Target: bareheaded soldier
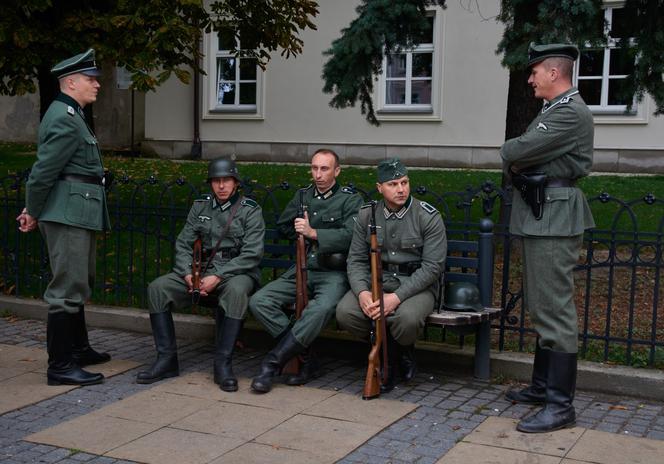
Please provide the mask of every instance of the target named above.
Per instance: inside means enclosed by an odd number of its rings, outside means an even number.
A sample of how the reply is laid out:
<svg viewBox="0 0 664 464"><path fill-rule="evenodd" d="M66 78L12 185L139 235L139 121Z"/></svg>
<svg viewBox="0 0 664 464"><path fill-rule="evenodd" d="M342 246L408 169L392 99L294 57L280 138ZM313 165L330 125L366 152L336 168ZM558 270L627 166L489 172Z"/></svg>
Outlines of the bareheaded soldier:
<svg viewBox="0 0 664 464"><path fill-rule="evenodd" d="M577 364L578 322L574 299L573 270L577 262L585 229L594 227L594 221L584 194L576 185L577 180L589 174L593 159L593 116L578 91L572 84L573 66L579 52L575 46L566 44L531 45L529 51L530 76L527 83L534 89L535 97L545 101L542 109L522 135L506 141L500 151L505 172L515 186L510 223L510 233L522 237L524 302L538 335L531 385L520 391L512 390L505 396L514 402L545 405L543 409L519 422L516 429L523 432L547 432L575 425L574 399Z"/></svg>
<svg viewBox="0 0 664 464"><path fill-rule="evenodd" d="M351 239L354 221L362 202L361 197L348 188L341 188L336 180L341 170L338 157L331 149L318 149L311 158L311 174L315 183L306 188L302 195L296 194L283 211L278 221L279 231L288 238L295 239L297 234L303 234L307 243L307 255L306 260L309 301L301 316L291 328L289 318L282 310L282 305L296 302L296 271L294 266L251 297L250 304L251 312L277 341L277 345L264 357L259 375L253 379L251 386L255 392L264 393L271 391L273 379L290 359L301 354L303 359L299 373L288 377L285 382L290 385L302 385L318 375L318 364L309 347L334 314L337 303L348 289L348 282L346 274L346 256ZM301 197L305 211L304 218L297 218Z"/></svg>
<svg viewBox="0 0 664 464"><path fill-rule="evenodd" d="M243 197L239 191L240 179L234 160L220 158L210 162L208 168L208 179L212 194L195 201L189 212L186 224L176 240L176 259L173 271L156 279L148 286L148 301L152 328L158 357L147 371L140 372L137 377L137 383L152 383L162 379L179 375L179 368L172 311L191 305L193 291L200 291L201 297L215 302L216 336L214 362L214 381L225 391L236 391L238 387L237 380L232 370L232 355L235 343L247 311L249 296L260 283L259 265L263 255L265 226L260 206L253 200ZM200 288L194 289L192 270L193 249L194 243L199 237L202 241L203 253Z"/></svg>
<svg viewBox="0 0 664 464"><path fill-rule="evenodd" d="M414 344L424 326L427 316L433 311L447 252L446 230L440 214L432 205L411 196L407 167L397 158L380 162L377 172L377 189L383 198L375 207L377 237L382 256L384 303L384 313L386 317L388 350L388 379L381 387L381 392L388 392L394 388L396 381L396 372L399 364L405 381L410 381L416 373L414 354ZM370 240L370 222L372 210L370 203L363 206L358 216L348 257L348 272L351 288L337 305L336 317L340 326L359 337L366 339L370 331L371 321L380 317L380 300L373 301L371 289Z"/></svg>

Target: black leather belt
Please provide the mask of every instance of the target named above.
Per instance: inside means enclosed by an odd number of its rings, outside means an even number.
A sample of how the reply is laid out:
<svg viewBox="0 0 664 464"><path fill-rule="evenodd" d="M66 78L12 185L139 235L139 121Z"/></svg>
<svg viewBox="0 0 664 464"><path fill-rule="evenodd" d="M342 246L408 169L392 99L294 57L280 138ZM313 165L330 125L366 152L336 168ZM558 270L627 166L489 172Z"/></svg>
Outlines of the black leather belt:
<svg viewBox="0 0 664 464"><path fill-rule="evenodd" d="M554 188L561 187L574 187L576 183L576 179L554 178L548 178L546 182L546 187L550 187Z"/></svg>
<svg viewBox="0 0 664 464"><path fill-rule="evenodd" d="M396 273L396 274L409 276L414 273L417 269L421 267L421 263L417 262L403 263L399 264L382 262L382 266L383 270L392 273Z"/></svg>
<svg viewBox="0 0 664 464"><path fill-rule="evenodd" d="M97 185L104 185L101 177L81 175L75 174L62 174L59 176L59 180L68 181L68 182L85 183Z"/></svg>

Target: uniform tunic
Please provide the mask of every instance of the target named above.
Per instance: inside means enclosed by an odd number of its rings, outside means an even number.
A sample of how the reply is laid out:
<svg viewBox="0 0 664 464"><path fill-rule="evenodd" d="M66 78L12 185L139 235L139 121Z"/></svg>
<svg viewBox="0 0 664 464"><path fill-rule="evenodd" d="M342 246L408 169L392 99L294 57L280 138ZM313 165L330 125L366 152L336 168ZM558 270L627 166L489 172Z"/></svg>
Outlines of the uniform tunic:
<svg viewBox="0 0 664 464"><path fill-rule="evenodd" d="M310 226L317 231L317 240L308 242L307 267L307 278L309 302L300 319L295 322L292 328L293 335L299 343L306 347L310 345L334 314L336 304L348 289L346 271L326 269L319 264L318 255L322 253L347 253L357 213L362 203L361 196L336 184L329 191L322 193L312 186L306 189L303 201L307 210ZM282 310L283 304L292 304L296 298L295 266L293 266L278 278L254 294L250 301L250 311L266 328L271 335L276 338L287 330L290 322L287 316ZM300 196L298 192L292 199L281 214L277 224L281 233L292 240L296 238L294 223L298 210Z"/></svg>
<svg viewBox="0 0 664 464"><path fill-rule="evenodd" d="M574 291L573 270L579 255L584 230L595 225L586 199L581 190L575 187L546 187L545 200L542 220L537 220L519 194L514 194L510 222L510 233L522 236L524 270L523 275L524 301L540 338L539 344L542 348L571 353L577 353L578 327L576 310L573 299ZM592 166L594 129L592 115L576 88L572 88L544 105L541 111L521 136L505 142L500 151L505 173L535 171L544 172L549 178L578 179L588 175Z"/></svg>
<svg viewBox="0 0 664 464"><path fill-rule="evenodd" d="M37 160L33 166L26 185L26 208L28 213L39 221L39 227L48 248L49 260L53 277L44 294L44 299L49 305L49 312L56 313L60 312L77 313L91 295L95 277L95 231L109 230L110 226L104 188L99 184L60 180L61 176L68 174L89 177L101 180L104 171L97 139L86 123L80 105L68 95L60 93L49 107L40 124Z"/></svg>
<svg viewBox="0 0 664 464"><path fill-rule="evenodd" d="M447 252L447 241L444 223L439 212L427 203L411 197L399 212L389 212L381 199L376 208L377 237L383 264L383 289L385 293L396 293L401 302L394 313L387 317L386 322L391 334L400 345L410 345L414 343L424 326L426 317L432 312ZM358 296L363 291L371 291L370 247L371 234L369 228L371 212L370 205L365 205L361 210L355 227L348 260L348 273L352 288L338 304L336 316L340 326L361 338L366 338L370 329L370 319L364 315L359 305ZM411 274L403 272L408 264L420 266Z"/></svg>
<svg viewBox="0 0 664 464"><path fill-rule="evenodd" d="M191 298L184 277L192 273L191 267L194 241L201 236L204 253L208 254L217 243L229 219L233 207L237 208L229 228L221 242L217 252L207 270L202 276L215 275L222 279L215 292L219 306L229 318L242 319L246 316L249 294L260 284L260 271L258 267L263 255L265 228L261 207L254 201L244 198L237 192L222 205L212 194L195 201L190 210L185 224L176 241L176 256L173 272L159 277L148 286L148 303L151 312L162 312L185 307L191 304ZM204 258L203 267L209 261Z"/></svg>

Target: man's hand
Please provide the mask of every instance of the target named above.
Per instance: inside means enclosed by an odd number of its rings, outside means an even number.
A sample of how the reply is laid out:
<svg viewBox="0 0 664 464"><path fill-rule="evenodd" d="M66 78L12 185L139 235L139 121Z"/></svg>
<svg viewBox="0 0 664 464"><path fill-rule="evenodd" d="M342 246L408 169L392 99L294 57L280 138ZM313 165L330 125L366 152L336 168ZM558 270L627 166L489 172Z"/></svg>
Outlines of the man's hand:
<svg viewBox="0 0 664 464"><path fill-rule="evenodd" d="M189 274L184 277L184 280L188 287L188 291L190 294L193 290L193 275L191 274Z"/></svg>
<svg viewBox="0 0 664 464"><path fill-rule="evenodd" d="M378 319L380 316L380 300L372 301L371 293L367 291L362 291L358 297L358 300L361 308L365 315L374 320ZM384 308L383 308L385 317L395 312L401 301L395 293L384 293L383 298Z"/></svg>
<svg viewBox="0 0 664 464"><path fill-rule="evenodd" d="M213 275L209 275L204 277L200 279L200 292L201 296L207 296L208 294L213 292L222 280L220 277ZM188 287L188 292L191 293L193 292L193 277L190 273L184 277L184 279Z"/></svg>
<svg viewBox="0 0 664 464"><path fill-rule="evenodd" d="M37 228L38 221L33 217L29 215L26 208L24 208L21 213L16 219L19 224L19 230L25 233L29 232Z"/></svg>
<svg viewBox="0 0 664 464"><path fill-rule="evenodd" d="M294 227L296 232L303 235L306 238L312 240L317 240L317 234L316 229L314 229L310 226L308 216L308 214L305 210L304 218L296 218L294 221Z"/></svg>

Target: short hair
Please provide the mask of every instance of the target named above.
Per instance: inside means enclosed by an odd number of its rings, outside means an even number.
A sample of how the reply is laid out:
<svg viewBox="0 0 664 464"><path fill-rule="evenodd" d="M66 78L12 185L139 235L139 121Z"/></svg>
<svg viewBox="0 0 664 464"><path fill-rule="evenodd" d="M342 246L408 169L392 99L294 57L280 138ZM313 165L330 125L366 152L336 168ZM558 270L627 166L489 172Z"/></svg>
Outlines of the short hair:
<svg viewBox="0 0 664 464"><path fill-rule="evenodd" d="M548 71L552 68L556 68L559 72L562 77L572 82L573 78L573 65L574 63L571 59L563 57L550 57L543 60L543 64Z"/></svg>
<svg viewBox="0 0 664 464"><path fill-rule="evenodd" d="M335 161L335 167L336 167L340 166L339 157L336 153L336 152L331 149L325 148L318 148L313 154L311 158L313 159L314 156L318 154L324 153L329 154L333 156Z"/></svg>

